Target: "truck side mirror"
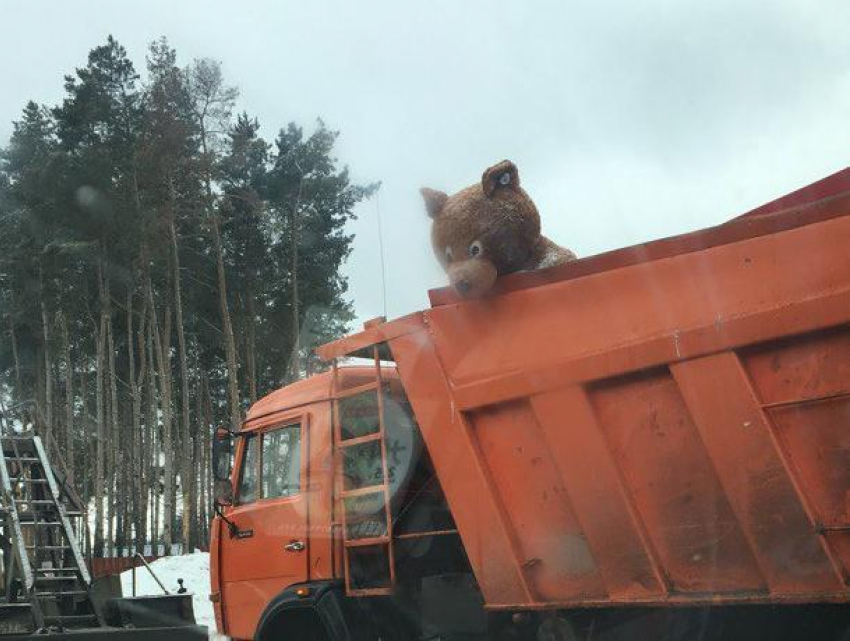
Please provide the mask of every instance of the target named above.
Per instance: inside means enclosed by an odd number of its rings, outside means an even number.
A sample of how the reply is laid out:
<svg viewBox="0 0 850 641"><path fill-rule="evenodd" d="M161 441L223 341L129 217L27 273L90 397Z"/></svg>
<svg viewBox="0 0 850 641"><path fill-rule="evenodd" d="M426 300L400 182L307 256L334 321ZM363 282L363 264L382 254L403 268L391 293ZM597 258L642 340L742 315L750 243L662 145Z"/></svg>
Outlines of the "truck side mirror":
<svg viewBox="0 0 850 641"><path fill-rule="evenodd" d="M214 431L212 446L212 459L214 483L214 496L216 504L225 505L232 505L233 493L230 477L232 469L233 435L227 428L220 427Z"/></svg>

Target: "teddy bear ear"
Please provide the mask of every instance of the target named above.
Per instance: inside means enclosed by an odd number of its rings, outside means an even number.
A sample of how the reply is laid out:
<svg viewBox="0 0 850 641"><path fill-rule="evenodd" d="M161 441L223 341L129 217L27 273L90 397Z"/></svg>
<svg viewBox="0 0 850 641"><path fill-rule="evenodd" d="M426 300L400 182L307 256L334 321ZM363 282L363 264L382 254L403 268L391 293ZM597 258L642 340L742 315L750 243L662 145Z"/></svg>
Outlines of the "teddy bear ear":
<svg viewBox="0 0 850 641"><path fill-rule="evenodd" d="M490 197L500 188L509 188L515 190L519 188L519 179L518 170L515 164L509 160L505 160L487 169L482 176L482 187L486 196Z"/></svg>
<svg viewBox="0 0 850 641"><path fill-rule="evenodd" d="M432 218L438 217L444 206L448 198L446 193L428 188L421 188L420 191L423 197L428 215Z"/></svg>

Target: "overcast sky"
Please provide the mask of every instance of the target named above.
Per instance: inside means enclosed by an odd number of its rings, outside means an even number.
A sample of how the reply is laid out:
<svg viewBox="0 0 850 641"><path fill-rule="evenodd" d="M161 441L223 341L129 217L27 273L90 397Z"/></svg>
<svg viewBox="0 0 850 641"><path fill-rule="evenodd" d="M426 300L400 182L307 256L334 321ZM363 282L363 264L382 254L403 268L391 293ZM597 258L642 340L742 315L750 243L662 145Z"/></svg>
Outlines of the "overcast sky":
<svg viewBox="0 0 850 641"><path fill-rule="evenodd" d="M850 4L844 0L711 1L571 2L399 2L166 1L0 0L0 146L4 146L26 100L54 104L62 98L62 76L85 64L87 52L113 34L142 70L147 43L166 34L184 64L197 56L221 59L226 77L241 88L240 108L258 117L268 140L291 119L309 127L318 116L341 132L338 155L359 182L382 181L379 203L385 247L388 316L394 317L427 306L427 289L444 284L444 277L430 252L428 223L417 189L424 185L452 192L478 180L485 167L507 157L517 163L523 185L539 206L545 233L581 256L716 224L850 164ZM373 200L359 209L354 250L345 270L350 279L350 296L361 321L383 313L377 226L378 203Z"/></svg>

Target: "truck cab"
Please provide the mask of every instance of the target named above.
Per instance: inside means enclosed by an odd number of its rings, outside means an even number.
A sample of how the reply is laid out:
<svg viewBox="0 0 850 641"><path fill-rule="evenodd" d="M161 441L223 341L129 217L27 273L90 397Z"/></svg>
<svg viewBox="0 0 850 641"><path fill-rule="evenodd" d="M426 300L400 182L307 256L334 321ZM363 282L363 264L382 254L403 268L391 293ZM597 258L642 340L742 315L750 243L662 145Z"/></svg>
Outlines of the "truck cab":
<svg viewBox="0 0 850 641"><path fill-rule="evenodd" d="M419 591L423 575L464 574L471 579L468 562L395 369L378 361L370 367L339 367L273 392L250 408L241 430L234 434L218 433L216 458L220 513L214 521L211 548L212 597L218 629L235 639L262 638L327 638L326 628L346 629L339 637L372 635L368 630L394 626L396 638L411 638L402 630L420 623L393 619L402 608L387 603ZM334 600L317 608L316 599ZM414 576L416 585L403 586Z"/></svg>

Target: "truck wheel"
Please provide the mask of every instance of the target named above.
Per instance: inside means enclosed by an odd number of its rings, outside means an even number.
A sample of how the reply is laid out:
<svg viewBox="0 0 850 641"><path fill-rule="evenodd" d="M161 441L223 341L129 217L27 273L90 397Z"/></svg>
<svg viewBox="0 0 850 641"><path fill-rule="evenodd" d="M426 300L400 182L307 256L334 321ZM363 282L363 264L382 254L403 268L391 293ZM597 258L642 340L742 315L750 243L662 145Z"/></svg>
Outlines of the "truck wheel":
<svg viewBox="0 0 850 641"><path fill-rule="evenodd" d="M565 619L559 616L552 616L545 619L538 627L536 637L537 641L579 641L579 637L573 625Z"/></svg>

